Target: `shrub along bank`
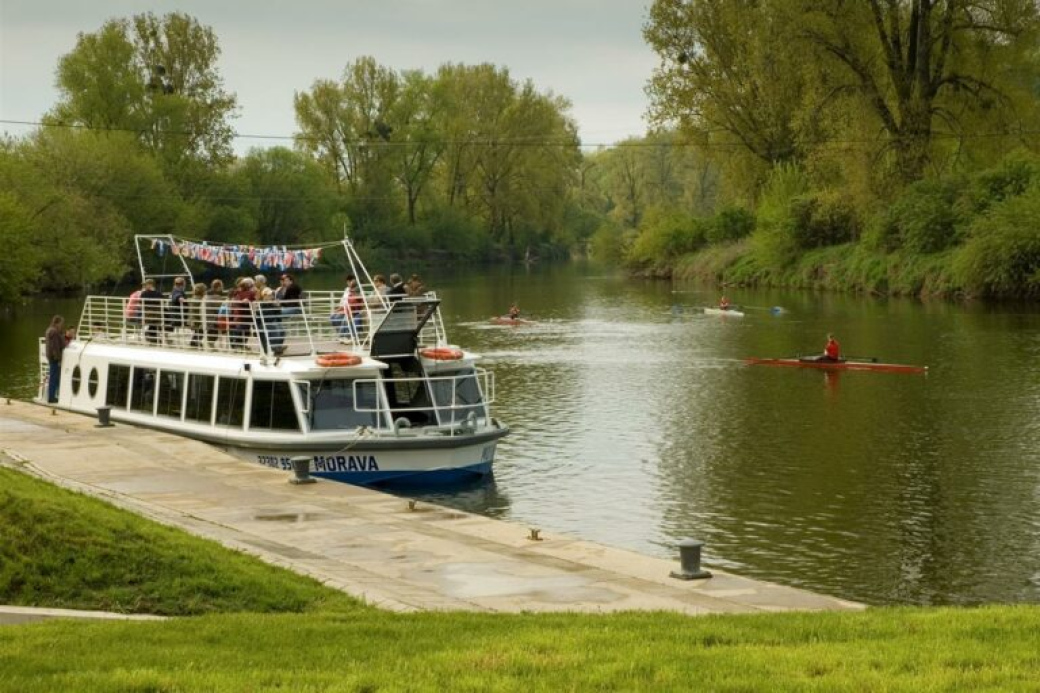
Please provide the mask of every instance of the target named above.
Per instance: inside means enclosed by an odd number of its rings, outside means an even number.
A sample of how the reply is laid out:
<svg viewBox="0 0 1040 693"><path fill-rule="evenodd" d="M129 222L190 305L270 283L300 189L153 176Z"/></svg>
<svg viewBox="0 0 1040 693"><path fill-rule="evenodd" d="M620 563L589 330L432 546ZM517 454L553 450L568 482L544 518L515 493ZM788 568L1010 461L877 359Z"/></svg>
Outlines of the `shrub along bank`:
<svg viewBox="0 0 1040 693"><path fill-rule="evenodd" d="M622 252L628 266L637 273L736 284L852 291L886 294L1040 299L1040 157L1019 151L1006 157L998 166L972 175L920 181L907 187L893 200L866 209L833 190L812 189L812 180L796 166L775 167L753 214L729 207L708 219L661 213L649 214Z"/></svg>

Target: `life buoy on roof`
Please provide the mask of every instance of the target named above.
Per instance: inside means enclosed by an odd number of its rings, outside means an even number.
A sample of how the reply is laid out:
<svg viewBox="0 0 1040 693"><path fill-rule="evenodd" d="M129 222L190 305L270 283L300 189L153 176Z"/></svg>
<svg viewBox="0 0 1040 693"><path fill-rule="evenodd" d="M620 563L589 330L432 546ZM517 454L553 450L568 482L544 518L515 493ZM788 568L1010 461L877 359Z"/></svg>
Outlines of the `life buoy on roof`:
<svg viewBox="0 0 1040 693"><path fill-rule="evenodd" d="M419 353L423 358L434 360L458 360L462 358L463 354L462 350L454 347L437 347L435 348L425 348L420 350Z"/></svg>
<svg viewBox="0 0 1040 693"><path fill-rule="evenodd" d="M321 367L344 367L355 366L361 363L361 358L354 354L343 352L334 352L336 353L321 354L316 359L316 364Z"/></svg>

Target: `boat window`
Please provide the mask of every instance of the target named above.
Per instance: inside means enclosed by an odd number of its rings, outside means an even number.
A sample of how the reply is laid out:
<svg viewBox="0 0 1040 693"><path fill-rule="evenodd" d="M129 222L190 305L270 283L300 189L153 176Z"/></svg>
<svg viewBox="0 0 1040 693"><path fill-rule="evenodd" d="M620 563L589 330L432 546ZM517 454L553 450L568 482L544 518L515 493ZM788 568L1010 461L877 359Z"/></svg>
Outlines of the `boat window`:
<svg viewBox="0 0 1040 693"><path fill-rule="evenodd" d="M159 378L159 386L157 410L158 415L181 419L183 391L185 376L183 372L160 371Z"/></svg>
<svg viewBox="0 0 1040 693"><path fill-rule="evenodd" d="M246 380L241 378L219 377L218 382L218 393L216 419L217 424L236 427L242 427L244 420L244 415L246 384Z"/></svg>
<svg viewBox="0 0 1040 693"><path fill-rule="evenodd" d="M326 380L311 384L312 395L310 425L312 430L347 429L362 426L377 426L377 402L375 384L371 382L358 382L356 389L354 380ZM355 389L358 399L354 401Z"/></svg>
<svg viewBox="0 0 1040 693"><path fill-rule="evenodd" d="M215 387L215 377L210 375L189 374L188 379L185 418L187 420L209 423L211 419L213 404L213 395Z"/></svg>
<svg viewBox="0 0 1040 693"><path fill-rule="evenodd" d="M464 421L471 412L478 418L483 417L485 413L479 384L473 369L449 373L441 373L431 379L432 396L437 407L441 424L456 423Z"/></svg>
<svg viewBox="0 0 1040 693"><path fill-rule="evenodd" d="M88 394L91 399L95 398L98 390L99 382L99 375L97 369L92 367L90 370L88 378Z"/></svg>
<svg viewBox="0 0 1040 693"><path fill-rule="evenodd" d="M127 405L127 395L129 387L130 377L130 366L110 364L108 368L105 403L109 406L120 409L125 409Z"/></svg>
<svg viewBox="0 0 1040 693"><path fill-rule="evenodd" d="M284 381L260 381L255 380L253 384L250 425L251 429L299 430L299 424L294 404L292 400L289 383Z"/></svg>
<svg viewBox="0 0 1040 693"><path fill-rule="evenodd" d="M76 365L73 369L71 380L72 392L74 396L79 394L82 377L80 366Z"/></svg>
<svg viewBox="0 0 1040 693"><path fill-rule="evenodd" d="M157 369L134 367L133 370L131 394L130 399L130 410L145 413L151 415L154 411L155 388Z"/></svg>

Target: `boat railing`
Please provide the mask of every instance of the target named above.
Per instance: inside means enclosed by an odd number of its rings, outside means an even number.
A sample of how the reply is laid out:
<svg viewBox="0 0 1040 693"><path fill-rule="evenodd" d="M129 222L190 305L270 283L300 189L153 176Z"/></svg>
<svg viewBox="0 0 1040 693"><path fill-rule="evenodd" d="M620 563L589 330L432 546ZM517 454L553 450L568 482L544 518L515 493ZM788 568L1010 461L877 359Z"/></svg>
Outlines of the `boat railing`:
<svg viewBox="0 0 1040 693"><path fill-rule="evenodd" d="M372 379L358 379L353 381L353 399L356 411L376 414L381 421L389 414L395 420L395 426L412 428L412 419L422 419L429 423L420 427L425 432L437 429L454 434L467 427L490 422L489 406L495 402L495 382L494 373L480 367L463 374ZM374 390L381 392L392 390L416 391L426 392L426 383L434 401L415 404L397 402L392 406L382 395L370 408L356 403L364 401L363 392Z"/></svg>
<svg viewBox="0 0 1040 693"><path fill-rule="evenodd" d="M88 296L75 334L79 340L181 350L277 356L309 355L339 351L368 352L373 334L387 317L391 305L385 297L369 297L345 310L341 305L341 291L310 291L299 301L243 301L222 297L188 298L183 306L173 306L169 298L157 299L105 296ZM437 310L419 332L419 346L434 346L447 343L441 316ZM418 329L420 299L404 298L397 302L408 306L414 299L417 309L414 313L398 308L392 316L395 321L410 321Z"/></svg>

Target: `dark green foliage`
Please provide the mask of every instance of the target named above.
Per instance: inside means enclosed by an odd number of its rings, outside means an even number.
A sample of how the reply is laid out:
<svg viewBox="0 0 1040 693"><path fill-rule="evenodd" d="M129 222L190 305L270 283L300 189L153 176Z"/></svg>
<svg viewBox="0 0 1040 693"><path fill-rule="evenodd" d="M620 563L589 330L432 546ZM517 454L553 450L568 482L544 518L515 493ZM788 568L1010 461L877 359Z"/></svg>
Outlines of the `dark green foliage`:
<svg viewBox="0 0 1040 693"><path fill-rule="evenodd" d="M870 245L875 248L888 251L902 248L913 253L927 254L941 251L954 245L958 239L957 229L960 219L955 210L955 203L965 184L960 180L925 180L910 185L896 201L881 214L872 227Z"/></svg>
<svg viewBox="0 0 1040 693"><path fill-rule="evenodd" d="M970 293L991 296L1013 295L1017 296L1040 297L1040 184L1035 184L1023 194L995 204L986 215L978 218L970 227L968 240L955 256L954 269L957 277Z"/></svg>
<svg viewBox="0 0 1040 693"><path fill-rule="evenodd" d="M819 191L792 199L790 209L792 223L791 228L795 245L802 250L842 244L853 240L859 236L859 221L855 210L846 198L838 191Z"/></svg>
<svg viewBox="0 0 1040 693"><path fill-rule="evenodd" d="M1024 193L1034 181L1040 180L1040 157L1027 151L1018 150L1006 156L995 168L982 171L972 178L959 203L959 207L966 213L980 214L984 212L994 204Z"/></svg>
<svg viewBox="0 0 1040 693"><path fill-rule="evenodd" d="M755 228L755 214L743 207L730 206L724 208L718 212L707 227L705 233L707 242L714 244L732 242L749 236Z"/></svg>

